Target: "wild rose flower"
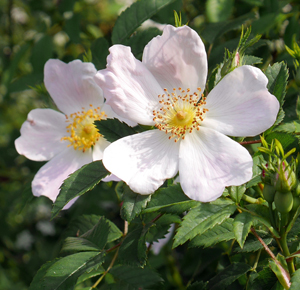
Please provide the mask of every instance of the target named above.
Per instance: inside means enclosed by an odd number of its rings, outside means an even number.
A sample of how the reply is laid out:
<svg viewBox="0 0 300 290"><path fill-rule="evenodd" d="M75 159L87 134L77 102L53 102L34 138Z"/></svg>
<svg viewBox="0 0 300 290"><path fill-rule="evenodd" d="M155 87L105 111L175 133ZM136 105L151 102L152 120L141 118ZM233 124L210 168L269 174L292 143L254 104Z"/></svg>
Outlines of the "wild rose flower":
<svg viewBox="0 0 300 290"><path fill-rule="evenodd" d="M254 136L266 130L275 122L279 107L279 103L275 97L269 93L266 87L268 81L265 75L257 68L250 66L242 66L225 76L206 98L203 95L207 73L207 59L204 45L197 33L187 26L177 28L167 25L162 35L151 40L144 50L142 62L134 58L129 47L118 45L111 46L106 69L98 72L95 78L97 83L101 86L109 104L116 113L123 117L144 125L155 126L157 130L150 130L120 139L108 146L104 151L103 162L107 169L128 184L133 191L142 194L149 194L155 191L166 179L174 177L179 172L181 186L186 195L192 199L206 202L214 200L222 195L225 186L240 185L250 180L252 176L252 158L246 149L225 135L234 136Z"/></svg>
<svg viewBox="0 0 300 290"><path fill-rule="evenodd" d="M101 89L95 82L93 78L96 73L96 69L92 63L86 63L76 60L66 64L59 60L51 59L45 64L44 73L44 82L48 91L60 112L50 109L34 109L28 114L27 121L24 122L21 128L21 135L15 142L15 146L19 154L25 155L29 159L36 161L50 161L40 168L32 182L32 191L35 196L45 195L54 202L59 192L59 189L65 179L72 173L84 165L93 161L102 159L104 149L110 144L98 131L93 123L96 120L100 120L115 116L110 107L104 103L104 97Z"/></svg>

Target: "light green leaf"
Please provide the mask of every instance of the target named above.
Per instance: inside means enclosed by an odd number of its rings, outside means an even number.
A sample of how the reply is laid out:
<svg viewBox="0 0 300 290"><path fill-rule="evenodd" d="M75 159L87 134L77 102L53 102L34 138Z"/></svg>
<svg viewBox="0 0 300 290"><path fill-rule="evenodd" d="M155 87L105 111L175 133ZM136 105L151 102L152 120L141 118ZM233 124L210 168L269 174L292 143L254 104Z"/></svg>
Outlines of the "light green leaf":
<svg viewBox="0 0 300 290"><path fill-rule="evenodd" d="M289 290L299 290L300 288L300 269L298 269L293 275L291 278L291 286Z"/></svg>
<svg viewBox="0 0 300 290"><path fill-rule="evenodd" d="M105 120L98 121L100 120L98 120L94 122L96 127L102 135L104 135L105 139L110 142L113 142L121 138L125 137L129 135L132 135L137 133L134 129L125 123L117 119L107 119Z"/></svg>
<svg viewBox="0 0 300 290"><path fill-rule="evenodd" d="M233 201L236 201L234 202L239 203L243 195L246 190L246 186L244 185L240 185L242 186L232 186L228 188L228 190L229 194Z"/></svg>
<svg viewBox="0 0 300 290"><path fill-rule="evenodd" d="M212 246L220 242L227 241L228 241L235 238L233 231L233 219L229 218L222 223L223 224L217 225L200 235L198 235L194 238L193 238L189 244L189 247L199 247L203 246L204 248Z"/></svg>
<svg viewBox="0 0 300 290"><path fill-rule="evenodd" d="M121 215L124 220L131 221L138 215L141 213L142 209L146 207L147 203L151 200L151 195L144 195L138 194L134 192L125 184L124 185L123 200L123 204L121 210Z"/></svg>
<svg viewBox="0 0 300 290"><path fill-rule="evenodd" d="M67 203L74 198L82 195L88 191L93 189L103 178L110 173L103 167L102 161L95 161L86 165L85 165L70 175L64 182L61 187L60 192L53 206L52 213L52 218L54 218Z"/></svg>
<svg viewBox="0 0 300 290"><path fill-rule="evenodd" d="M122 43L146 20L150 18L167 5L176 1L174 0L151 0L153 1L145 0L141 0L134 3L121 14L118 18L115 24L114 28L112 32L112 40L113 44Z"/></svg>
<svg viewBox="0 0 300 290"><path fill-rule="evenodd" d="M165 188L160 189L153 194L150 201L147 206L143 211L143 213L157 212L158 211L174 213L181 213L200 204L199 202L189 199L183 192L179 183L175 185L172 185Z"/></svg>
<svg viewBox="0 0 300 290"><path fill-rule="evenodd" d="M219 273L212 279L209 282L208 287L209 285L209 290L223 290L230 285L236 280L240 277L245 274L249 271L251 270L251 266L247 264L241 263L232 263L232 264Z"/></svg>
<svg viewBox="0 0 300 290"><path fill-rule="evenodd" d="M250 214L246 212L242 212L235 217L233 224L233 229L235 237L241 248L243 248L245 241L249 233L251 227L253 223L253 218Z"/></svg>
<svg viewBox="0 0 300 290"><path fill-rule="evenodd" d="M235 204L230 200L219 199L214 202L210 203L203 203L196 207L191 209L189 213L184 217L183 221L174 238L173 248L183 244L188 240L193 239L196 235L200 235L204 233L204 232L218 224L220 224L232 214L235 212L236 208Z"/></svg>
<svg viewBox="0 0 300 290"><path fill-rule="evenodd" d="M281 144L285 152L287 152L292 149L295 148L296 148L298 152L300 150L299 143L299 139L295 136L291 134L283 132L272 132L265 137L266 141L270 144L271 143L273 139L278 139Z"/></svg>

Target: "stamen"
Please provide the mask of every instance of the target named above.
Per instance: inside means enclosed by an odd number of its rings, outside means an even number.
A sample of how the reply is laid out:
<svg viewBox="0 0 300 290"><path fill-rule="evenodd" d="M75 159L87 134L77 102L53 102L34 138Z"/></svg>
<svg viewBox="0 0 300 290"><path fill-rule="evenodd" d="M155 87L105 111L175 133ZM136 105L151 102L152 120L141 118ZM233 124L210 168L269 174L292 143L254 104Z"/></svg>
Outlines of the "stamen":
<svg viewBox="0 0 300 290"><path fill-rule="evenodd" d="M95 120L100 120L108 118L104 111L100 112L100 107L95 108L90 103L89 107L91 107L87 110L83 107L81 112L72 113L68 117L66 114L66 122L69 124L65 127L68 134L69 132L69 136L62 137L61 140L69 141L68 147L72 146L76 150L81 150L84 152L96 144L100 137L103 137L95 126L94 123Z"/></svg>
<svg viewBox="0 0 300 290"><path fill-rule="evenodd" d="M197 92L190 94L190 89L183 90L180 86L178 89L178 95L177 91L174 87L171 94L170 94L167 89L163 89L166 94L158 95L159 103L162 106L156 110L153 110L153 119L156 123L155 125L159 130L163 131L167 134L169 134L169 140L174 138L174 142L178 142L179 139L184 139L186 133L192 133L193 129L200 130L201 123L204 119L204 116L208 109L203 107L206 103L206 99L202 93L201 95L201 88L197 88Z"/></svg>

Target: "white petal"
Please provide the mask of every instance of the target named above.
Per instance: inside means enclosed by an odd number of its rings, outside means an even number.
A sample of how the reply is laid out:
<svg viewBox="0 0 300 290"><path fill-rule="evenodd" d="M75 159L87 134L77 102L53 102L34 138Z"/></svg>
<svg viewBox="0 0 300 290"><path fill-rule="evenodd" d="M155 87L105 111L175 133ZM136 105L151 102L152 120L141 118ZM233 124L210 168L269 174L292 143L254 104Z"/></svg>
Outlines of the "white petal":
<svg viewBox="0 0 300 290"><path fill-rule="evenodd" d="M67 145L65 141L61 141L61 138L66 135L66 118L62 113L49 109L36 109L29 112L27 119L23 124L21 128L21 136L15 140L15 147L19 154L23 155L32 160L37 161L43 161L51 159L51 158L67 148Z"/></svg>
<svg viewBox="0 0 300 290"><path fill-rule="evenodd" d="M158 105L158 95L163 93L163 90L160 86L157 81L145 66L139 60L135 59L131 52L130 48L120 45L115 45L110 48L110 54L107 59L107 69L101 70L96 74L95 79L96 81L103 90L107 102L118 115L125 118L141 124L150 125L154 125L152 110Z"/></svg>
<svg viewBox="0 0 300 290"><path fill-rule="evenodd" d="M103 153L105 149L110 143L105 138L101 137L100 137L93 148L93 161L100 160L102 160L103 156Z"/></svg>
<svg viewBox="0 0 300 290"><path fill-rule="evenodd" d="M169 140L167 135L163 132L158 130L150 130L141 133L125 137L114 142L105 149L103 159L103 163L107 170L127 183L133 191L142 194L149 194L154 192L166 179L174 177L178 170L178 156L179 144L174 142L173 140Z"/></svg>
<svg viewBox="0 0 300 290"><path fill-rule="evenodd" d="M279 103L277 99L269 93L266 87L268 81L265 75L257 68L250 66L242 66L225 76L221 81L210 93L207 98L206 108L209 110L206 114L202 125L216 130L224 134L232 136L254 136L260 134L273 125L279 110Z"/></svg>
<svg viewBox="0 0 300 290"><path fill-rule="evenodd" d="M118 182L122 180L116 176L112 174L111 174L107 176L100 181L107 182L114 181Z"/></svg>
<svg viewBox="0 0 300 290"><path fill-rule="evenodd" d="M67 64L57 59L49 59L45 65L44 72L44 82L47 89L59 110L66 114L70 114L79 111L83 107L88 109L90 104L95 107L102 106L104 101L102 90L94 81L94 77L96 73L96 69L92 63L84 63L79 60L75 60Z"/></svg>
<svg viewBox="0 0 300 290"><path fill-rule="evenodd" d="M208 128L202 127L199 131L194 131L190 134L187 134L185 139L180 143L179 158L179 167L180 183L182 188L186 195L192 199L204 202L212 201L221 196L224 190L225 186L240 185L250 180L252 176L252 158L246 149L228 137L218 132Z"/></svg>
<svg viewBox="0 0 300 290"><path fill-rule="evenodd" d="M54 202L59 193L59 189L63 182L70 174L74 172L81 167L86 164L92 162L92 154L91 149L85 152L74 150L71 146L53 158L43 166L42 166L35 176L32 182L32 191L35 196L46 196Z"/></svg>
<svg viewBox="0 0 300 290"><path fill-rule="evenodd" d="M151 40L144 49L143 58L143 62L156 78L163 88L167 88L169 90L180 87L185 89L190 88L192 92L197 92L197 88L200 87L203 91L205 86L207 74L207 58L204 45L198 34L193 30L187 26L176 28L170 25L168 25L164 28L162 36L158 36Z"/></svg>

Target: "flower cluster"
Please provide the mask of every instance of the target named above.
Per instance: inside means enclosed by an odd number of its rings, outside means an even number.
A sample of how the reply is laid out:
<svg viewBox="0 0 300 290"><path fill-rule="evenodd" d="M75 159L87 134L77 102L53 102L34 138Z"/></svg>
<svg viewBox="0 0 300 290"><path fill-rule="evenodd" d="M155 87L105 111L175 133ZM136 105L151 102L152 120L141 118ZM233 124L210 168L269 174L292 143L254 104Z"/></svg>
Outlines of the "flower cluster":
<svg viewBox="0 0 300 290"><path fill-rule="evenodd" d="M65 64L57 60L49 60L45 67L45 85L61 113L47 109L36 109L31 112L21 130L21 137L15 141L18 152L33 160L39 161L51 160L39 170L32 183L32 187L34 195L46 195L54 201L58 193L59 186L68 175L86 163L103 158L103 165L114 175L127 183L132 190L140 194L151 194L161 186L166 179L173 178L179 173L181 187L186 195L192 199L205 202L209 202L221 196L226 186L243 184L252 178L252 158L246 149L226 135L233 136L255 136L265 131L275 122L279 107L279 101L267 91L267 78L259 69L251 66L240 66L225 76L208 95L204 96L207 74L207 58L204 44L196 32L187 26L176 28L167 24L162 35L152 39L144 49L142 62L134 58L129 47L118 45L111 46L106 69L97 72L92 64L75 61ZM128 120L129 124L151 125L153 129L122 138L109 144L93 124L94 120L116 117Z"/></svg>

